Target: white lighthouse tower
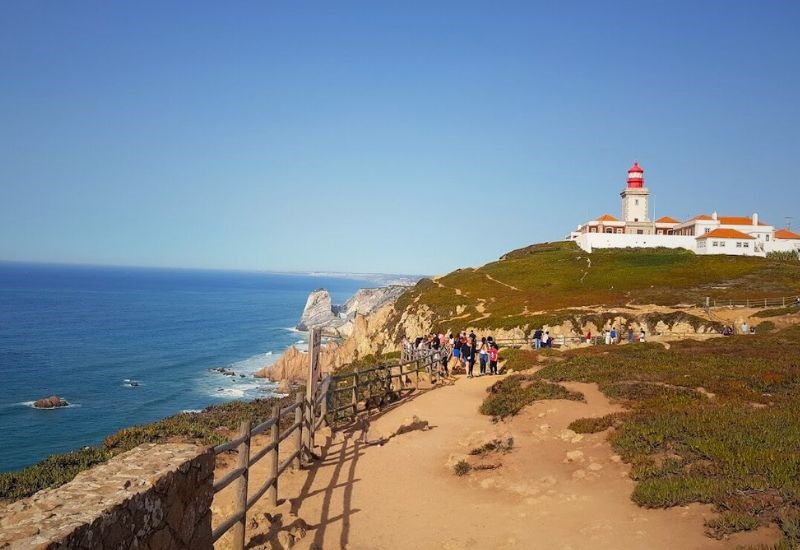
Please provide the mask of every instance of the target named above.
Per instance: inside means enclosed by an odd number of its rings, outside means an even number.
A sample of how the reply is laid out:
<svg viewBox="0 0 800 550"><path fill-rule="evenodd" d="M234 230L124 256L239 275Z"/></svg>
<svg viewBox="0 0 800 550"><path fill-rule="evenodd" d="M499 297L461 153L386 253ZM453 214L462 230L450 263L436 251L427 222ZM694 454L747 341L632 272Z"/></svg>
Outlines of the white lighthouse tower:
<svg viewBox="0 0 800 550"><path fill-rule="evenodd" d="M644 185L643 169L638 164L638 162L634 162L633 166L628 170L627 187L622 191L620 195L622 199L622 217L626 224L626 233L643 234L648 234L652 233L652 225L649 218L649 191Z"/></svg>

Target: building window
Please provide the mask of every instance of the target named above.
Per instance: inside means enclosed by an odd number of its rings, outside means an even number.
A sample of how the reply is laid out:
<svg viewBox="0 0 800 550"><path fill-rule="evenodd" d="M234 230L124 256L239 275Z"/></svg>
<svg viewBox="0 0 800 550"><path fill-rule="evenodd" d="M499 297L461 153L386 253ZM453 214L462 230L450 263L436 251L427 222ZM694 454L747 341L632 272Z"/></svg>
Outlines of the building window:
<svg viewBox="0 0 800 550"><path fill-rule="evenodd" d="M613 231L613 229L611 228L606 228L605 231L605 233L612 233Z"/></svg>
<svg viewBox="0 0 800 550"><path fill-rule="evenodd" d="M720 241L720 247L724 247L726 246L726 242L724 241Z"/></svg>
<svg viewBox="0 0 800 550"><path fill-rule="evenodd" d="M663 230L659 230L661 229L657 230L657 233L658 235L662 235L663 234Z"/></svg>
<svg viewBox="0 0 800 550"><path fill-rule="evenodd" d="M710 232L710 228L705 228L704 231L704 233L708 233Z"/></svg>
<svg viewBox="0 0 800 550"><path fill-rule="evenodd" d="M736 244L737 249L742 247L742 242L737 241Z"/></svg>
<svg viewBox="0 0 800 550"><path fill-rule="evenodd" d="M638 206L639 202L638 199L635 199L634 202L634 204Z"/></svg>
<svg viewBox="0 0 800 550"><path fill-rule="evenodd" d="M642 234L644 233L643 230L639 229L641 230L637 230L637 234Z"/></svg>
<svg viewBox="0 0 800 550"><path fill-rule="evenodd" d="M634 222L638 222L640 220L638 218L634 218Z"/></svg>
<svg viewBox="0 0 800 550"><path fill-rule="evenodd" d="M717 241L713 241L712 244L713 247L717 247L719 246L719 242Z"/></svg>
<svg viewBox="0 0 800 550"><path fill-rule="evenodd" d="M616 233L620 234L623 233L623 229L621 228L617 228L616 231Z"/></svg>
<svg viewBox="0 0 800 550"><path fill-rule="evenodd" d="M744 248L749 248L749 244L748 242L744 242L743 244Z"/></svg>
<svg viewBox="0 0 800 550"><path fill-rule="evenodd" d="M768 241L770 240L770 236L767 234L765 237L767 242Z"/></svg>

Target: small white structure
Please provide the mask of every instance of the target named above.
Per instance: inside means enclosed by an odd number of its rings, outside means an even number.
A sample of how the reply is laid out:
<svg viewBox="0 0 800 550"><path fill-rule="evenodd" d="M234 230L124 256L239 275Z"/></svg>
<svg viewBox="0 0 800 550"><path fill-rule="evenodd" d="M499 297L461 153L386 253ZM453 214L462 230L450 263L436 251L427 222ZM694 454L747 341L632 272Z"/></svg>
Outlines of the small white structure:
<svg viewBox="0 0 800 550"><path fill-rule="evenodd" d="M644 170L635 162L628 172L627 186L620 194L622 201L622 221L607 213L581 225L566 238L576 242L583 250L590 252L595 248L657 247L684 248L700 254L718 254L763 256L772 251L793 251L800 254L800 235L785 229L777 229L760 221L755 213L751 216L720 216L715 212L710 215L700 215L683 222L667 216L662 217L653 222L649 219L649 191L644 185Z"/></svg>

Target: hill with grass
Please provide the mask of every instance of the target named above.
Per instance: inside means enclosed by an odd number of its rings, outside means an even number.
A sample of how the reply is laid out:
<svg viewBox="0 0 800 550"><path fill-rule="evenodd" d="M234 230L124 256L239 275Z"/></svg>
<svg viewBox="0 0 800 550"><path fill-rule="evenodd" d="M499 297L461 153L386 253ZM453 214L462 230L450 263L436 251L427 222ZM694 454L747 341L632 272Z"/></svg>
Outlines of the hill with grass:
<svg viewBox="0 0 800 550"><path fill-rule="evenodd" d="M673 315L667 323L682 320L697 329L704 323L693 309L700 309L706 297L716 300L773 298L800 294L800 263L786 260L715 255L701 256L685 250L659 249L606 249L587 254L570 241L534 245L507 253L497 261L478 268L464 268L440 277L422 280L399 298L385 324L386 341L395 341L427 332L461 330L465 328L501 330L520 329L527 332L535 327L563 325L568 320L575 334L580 334L590 321L596 330L607 324L610 310L626 311L634 317L650 314L668 315L673 312L686 312L683 317ZM705 326L711 330L717 324L706 318ZM644 326L655 326L657 320L651 323L639 318Z"/></svg>

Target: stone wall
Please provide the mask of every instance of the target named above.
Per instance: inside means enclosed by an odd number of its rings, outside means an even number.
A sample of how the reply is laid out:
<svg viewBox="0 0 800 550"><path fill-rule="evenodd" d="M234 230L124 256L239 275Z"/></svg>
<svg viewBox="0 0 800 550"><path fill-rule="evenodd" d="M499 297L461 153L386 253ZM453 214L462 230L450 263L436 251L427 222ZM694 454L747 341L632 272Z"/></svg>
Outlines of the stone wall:
<svg viewBox="0 0 800 550"><path fill-rule="evenodd" d="M10 504L0 511L0 548L79 549L182 549L203 550L212 548L210 507L213 496L214 457L212 450L189 444L145 444L114 458L107 463L81 473L72 481L58 488L40 491L31 497Z"/></svg>

